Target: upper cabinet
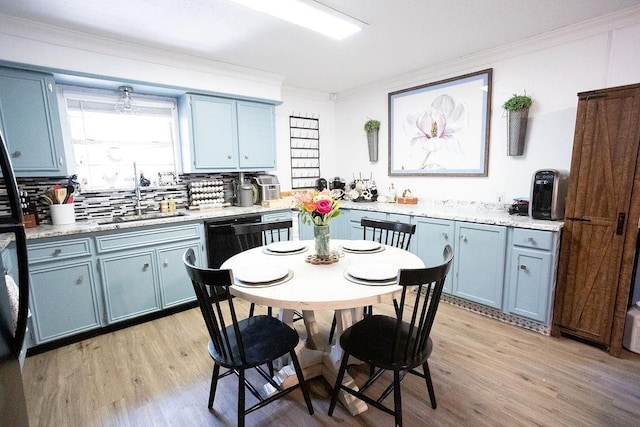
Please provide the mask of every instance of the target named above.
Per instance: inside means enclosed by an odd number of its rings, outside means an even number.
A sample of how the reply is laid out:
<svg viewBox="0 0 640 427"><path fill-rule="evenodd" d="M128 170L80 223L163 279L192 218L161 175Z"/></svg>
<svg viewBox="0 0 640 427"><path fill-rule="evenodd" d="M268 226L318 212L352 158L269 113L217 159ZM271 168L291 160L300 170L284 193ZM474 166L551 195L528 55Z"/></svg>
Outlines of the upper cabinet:
<svg viewBox="0 0 640 427"><path fill-rule="evenodd" d="M274 169L276 161L274 105L200 95L187 94L179 99L180 126L181 130L183 172L215 172L245 170L249 171Z"/></svg>
<svg viewBox="0 0 640 427"><path fill-rule="evenodd" d="M12 164L17 176L61 176L69 174L64 155L64 147L53 76L45 73L0 67L0 128L6 141Z"/></svg>

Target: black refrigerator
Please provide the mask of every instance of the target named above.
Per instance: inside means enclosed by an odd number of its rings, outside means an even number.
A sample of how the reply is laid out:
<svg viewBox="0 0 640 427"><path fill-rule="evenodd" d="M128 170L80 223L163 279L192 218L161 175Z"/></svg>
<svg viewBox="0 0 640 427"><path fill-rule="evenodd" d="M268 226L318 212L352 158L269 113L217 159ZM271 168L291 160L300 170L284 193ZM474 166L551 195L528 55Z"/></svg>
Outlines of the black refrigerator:
<svg viewBox="0 0 640 427"><path fill-rule="evenodd" d="M0 131L0 163L3 184L0 188L0 192L6 192L6 202L10 208L8 213L0 213L0 234L8 234L13 236L16 244L16 252L18 263L18 273L17 282L19 295L16 314L15 307L11 304L4 274L0 274L0 425L8 427L19 426L28 426L28 419L19 358L24 341L27 325L29 288L29 278L26 239L19 194L7 147Z"/></svg>

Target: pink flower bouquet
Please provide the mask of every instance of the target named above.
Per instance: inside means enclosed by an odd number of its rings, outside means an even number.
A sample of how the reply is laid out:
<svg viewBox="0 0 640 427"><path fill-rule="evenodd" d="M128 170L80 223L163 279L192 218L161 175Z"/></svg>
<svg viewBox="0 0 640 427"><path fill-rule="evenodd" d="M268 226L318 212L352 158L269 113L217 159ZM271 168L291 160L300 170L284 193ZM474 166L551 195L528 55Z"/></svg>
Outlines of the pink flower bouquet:
<svg viewBox="0 0 640 427"><path fill-rule="evenodd" d="M331 218L336 217L339 213L339 202L332 197L330 191L326 189L322 191L308 191L295 193L294 198L296 208L298 208L302 217L302 223L306 224L310 222L316 225L328 225Z"/></svg>

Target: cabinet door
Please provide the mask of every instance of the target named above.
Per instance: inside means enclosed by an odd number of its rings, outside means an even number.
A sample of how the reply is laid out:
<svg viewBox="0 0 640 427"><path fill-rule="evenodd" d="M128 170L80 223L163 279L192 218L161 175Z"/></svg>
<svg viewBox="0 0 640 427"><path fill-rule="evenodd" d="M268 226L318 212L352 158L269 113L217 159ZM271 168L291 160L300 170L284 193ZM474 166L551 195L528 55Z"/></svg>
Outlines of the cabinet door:
<svg viewBox="0 0 640 427"><path fill-rule="evenodd" d="M341 213L337 216L330 220L330 238L337 239L348 239L349 231L349 219L348 210L339 212Z"/></svg>
<svg viewBox="0 0 640 427"><path fill-rule="evenodd" d="M551 253L521 248L512 248L511 263L509 271L509 285L508 312L542 322L547 323L548 319L548 300L551 270Z"/></svg>
<svg viewBox="0 0 640 427"><path fill-rule="evenodd" d="M153 252L143 252L141 253L123 253L113 256L100 258L100 267L102 279L105 286L107 317L109 322L113 322L127 319L155 311L161 307L156 284Z"/></svg>
<svg viewBox="0 0 640 427"><path fill-rule="evenodd" d="M100 313L93 272L93 265L91 259L78 262L45 264L30 268L32 316L35 327L37 344L96 328L100 326Z"/></svg>
<svg viewBox="0 0 640 427"><path fill-rule="evenodd" d="M453 285L453 294L457 296L495 308L502 309L502 303L506 240L506 227L456 222L455 230L456 236L456 244L455 269L456 275Z"/></svg>
<svg viewBox="0 0 640 427"><path fill-rule="evenodd" d="M274 108L272 105L243 101L237 101L238 144L239 150L239 167L242 169L253 169L260 168L271 169L275 168L276 160L275 127Z"/></svg>
<svg viewBox="0 0 640 427"><path fill-rule="evenodd" d="M190 136L191 142L193 169L197 171L204 171L222 169L236 169L238 164L237 151L237 135L235 101L221 98L191 95L190 99L191 117L191 131Z"/></svg>
<svg viewBox="0 0 640 427"><path fill-rule="evenodd" d="M444 248L447 244L452 246L455 252L454 241L454 222L452 221L415 217L416 229L416 233L412 240L412 245L414 253L422 259L426 266L433 266L441 263ZM444 292L451 293L454 274L452 270L445 279Z"/></svg>
<svg viewBox="0 0 640 427"><path fill-rule="evenodd" d="M367 218L381 220L387 220L387 214L383 212L371 211L354 210L350 210L349 215L350 226L349 227L349 239L356 240L362 240L363 238L366 240L370 240L373 238L372 233L368 231L367 236L363 237L364 233L363 227L359 224L362 218Z"/></svg>
<svg viewBox="0 0 640 427"><path fill-rule="evenodd" d="M0 67L0 127L3 132L14 170L18 176L38 176L67 175L67 170L65 165L62 133L60 120L52 76L41 73Z"/></svg>
<svg viewBox="0 0 640 427"><path fill-rule="evenodd" d="M203 259L200 242L194 242L192 243L170 248L158 250L158 260L160 271L160 284L162 300L162 307L167 308L179 304L188 302L196 299L193 287L185 271L183 260L183 255L186 250L190 248L194 250L198 264Z"/></svg>

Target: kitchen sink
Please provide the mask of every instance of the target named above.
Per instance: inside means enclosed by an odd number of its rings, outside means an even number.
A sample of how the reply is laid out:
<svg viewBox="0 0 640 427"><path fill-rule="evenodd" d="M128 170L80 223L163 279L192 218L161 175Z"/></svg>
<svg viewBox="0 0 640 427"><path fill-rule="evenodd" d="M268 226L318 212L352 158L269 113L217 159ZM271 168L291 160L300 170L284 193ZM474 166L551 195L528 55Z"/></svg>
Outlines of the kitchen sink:
<svg viewBox="0 0 640 427"><path fill-rule="evenodd" d="M132 222L149 220L166 218L183 216L187 215L183 212L155 212L157 213L152 213L137 215L129 215L114 217L108 220L98 221L99 224L119 224Z"/></svg>

